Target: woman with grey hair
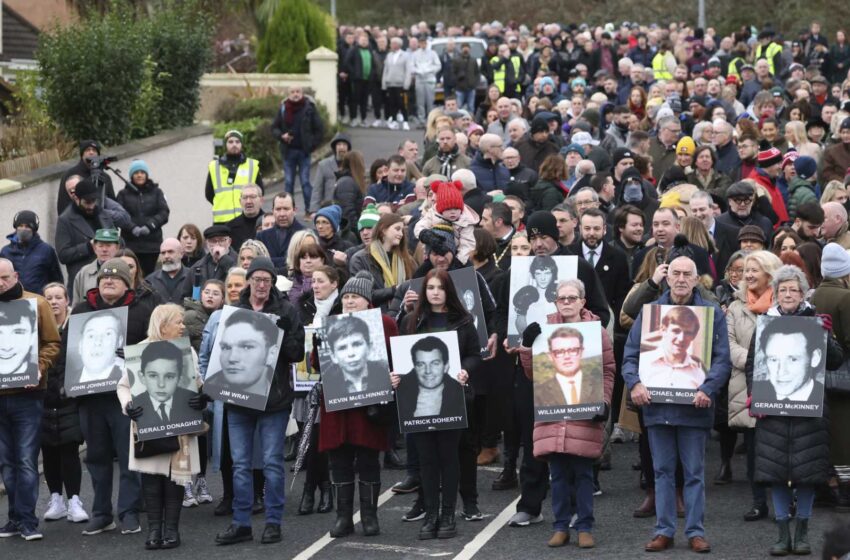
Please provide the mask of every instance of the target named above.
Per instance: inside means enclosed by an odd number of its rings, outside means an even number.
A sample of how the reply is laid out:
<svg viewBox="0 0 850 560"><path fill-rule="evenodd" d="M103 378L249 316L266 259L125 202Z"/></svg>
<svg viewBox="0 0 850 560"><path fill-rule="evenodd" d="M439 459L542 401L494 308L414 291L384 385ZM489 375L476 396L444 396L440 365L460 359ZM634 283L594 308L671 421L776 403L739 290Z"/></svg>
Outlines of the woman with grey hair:
<svg viewBox="0 0 850 560"><path fill-rule="evenodd" d="M768 552L775 556L810 554L807 531L817 486L826 482L830 467L830 424L828 408L825 404L823 417L761 416L755 422L754 482L770 486L775 517L778 528L778 539ZM789 316L816 317L815 308L804 299L809 286L803 270L793 265L783 265L772 274L773 305L764 315L771 317ZM843 351L831 332L831 321L825 321L823 316L817 316L827 333L826 370L834 370L842 365ZM747 406L751 403L756 337L752 338L749 348L749 354L745 368L748 393ZM790 528L790 510L796 496L795 532L792 540Z"/></svg>

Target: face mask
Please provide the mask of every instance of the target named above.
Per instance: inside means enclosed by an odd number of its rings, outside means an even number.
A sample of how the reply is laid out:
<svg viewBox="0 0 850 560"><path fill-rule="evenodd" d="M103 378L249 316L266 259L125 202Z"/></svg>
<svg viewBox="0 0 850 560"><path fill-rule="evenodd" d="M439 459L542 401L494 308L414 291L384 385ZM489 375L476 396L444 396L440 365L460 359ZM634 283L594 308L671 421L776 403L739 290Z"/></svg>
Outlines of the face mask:
<svg viewBox="0 0 850 560"><path fill-rule="evenodd" d="M630 180L625 186L623 196L623 200L627 203L633 204L642 201L643 195L642 185L639 181Z"/></svg>
<svg viewBox="0 0 850 560"><path fill-rule="evenodd" d="M30 229L26 228L20 228L16 230L16 234L18 241L25 244L30 242L32 240L34 233Z"/></svg>

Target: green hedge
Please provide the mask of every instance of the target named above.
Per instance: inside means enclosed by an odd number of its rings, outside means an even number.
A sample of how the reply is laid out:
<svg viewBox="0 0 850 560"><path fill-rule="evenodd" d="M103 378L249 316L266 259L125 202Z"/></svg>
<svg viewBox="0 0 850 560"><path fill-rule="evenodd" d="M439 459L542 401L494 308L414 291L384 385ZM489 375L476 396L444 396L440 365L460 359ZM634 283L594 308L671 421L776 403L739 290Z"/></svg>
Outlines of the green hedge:
<svg viewBox="0 0 850 560"><path fill-rule="evenodd" d="M55 27L41 34L37 56L40 68L40 80L49 116L70 138L96 138L108 145L150 135L164 129L191 124L199 104L199 81L211 58L213 26L210 19L194 8L197 2L162 2L162 8L151 16L115 1L104 16L96 15L65 27Z"/></svg>
<svg viewBox="0 0 850 560"><path fill-rule="evenodd" d="M333 22L328 15L310 0L281 0L270 15L266 31L260 35L257 52L258 71L273 73L306 73L308 69L307 54L321 45L335 51L335 31Z"/></svg>

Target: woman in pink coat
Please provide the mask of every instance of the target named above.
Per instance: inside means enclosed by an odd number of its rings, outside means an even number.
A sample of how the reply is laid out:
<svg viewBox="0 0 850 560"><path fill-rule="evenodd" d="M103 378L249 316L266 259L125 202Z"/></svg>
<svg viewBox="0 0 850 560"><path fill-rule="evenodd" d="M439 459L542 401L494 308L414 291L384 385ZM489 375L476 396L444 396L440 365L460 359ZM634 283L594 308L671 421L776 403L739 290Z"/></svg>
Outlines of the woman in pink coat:
<svg viewBox="0 0 850 560"><path fill-rule="evenodd" d="M592 536L593 514L593 463L602 453L604 428L609 415L615 372L615 359L611 341L606 331L602 328L602 361L604 409L590 420L546 422L536 422L533 434L533 452L535 457L548 461L551 474L553 512L555 519L553 526L555 532L547 544L551 547L561 547L569 542L569 523L575 508L577 516L574 526L578 533L578 547L591 549L595 544ZM547 316L547 324L555 324L599 321L598 317L585 308L585 288L581 280L571 279L559 283L556 302L557 312ZM521 362L527 376L532 379L532 344L541 331L540 326L534 323L525 330L520 351ZM576 497L576 507L572 507L571 498L574 492Z"/></svg>

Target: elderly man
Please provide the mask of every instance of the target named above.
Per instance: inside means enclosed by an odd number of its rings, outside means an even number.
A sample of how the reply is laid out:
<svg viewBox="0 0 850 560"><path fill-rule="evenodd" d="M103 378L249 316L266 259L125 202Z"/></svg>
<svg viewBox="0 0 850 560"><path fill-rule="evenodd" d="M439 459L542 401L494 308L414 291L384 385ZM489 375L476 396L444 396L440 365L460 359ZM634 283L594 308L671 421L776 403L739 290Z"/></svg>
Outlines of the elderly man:
<svg viewBox="0 0 850 560"><path fill-rule="evenodd" d="M164 301L181 305L183 301L183 289L189 268L183 266L182 261L184 252L180 243L176 238L167 238L161 243L158 261L161 267L146 277L145 279L161 297Z"/></svg>
<svg viewBox="0 0 850 560"><path fill-rule="evenodd" d="M507 126L508 141L508 145L515 146L522 140L529 131L529 126L526 120L521 118L517 118L510 120Z"/></svg>
<svg viewBox="0 0 850 560"><path fill-rule="evenodd" d="M717 162L715 166L715 170L720 173L730 177L735 176L740 166L741 162L735 143L733 141L733 128L731 124L725 120L719 119L712 122L712 127L715 132L714 140L716 148Z"/></svg>
<svg viewBox="0 0 850 560"><path fill-rule="evenodd" d="M653 175L656 181L659 181L666 171L675 163L676 157L676 146L682 131L681 123L674 117L665 117L660 119L657 125L658 134L651 142L649 153L653 161Z"/></svg>
<svg viewBox="0 0 850 560"><path fill-rule="evenodd" d="M558 146L551 137L548 124L544 118L536 117L531 124L530 134L524 137L513 145L520 154L521 160L523 165L539 172L540 167L547 156L558 154L559 150Z"/></svg>
<svg viewBox="0 0 850 560"><path fill-rule="evenodd" d="M701 221L714 241L717 252L714 256L718 271L725 271L727 261L738 248L736 229L728 224L719 222L715 218L712 206L713 199L707 191L698 191L691 195L689 206L692 215Z"/></svg>
<svg viewBox="0 0 850 560"><path fill-rule="evenodd" d="M34 328L38 331L37 364L37 383L30 387L0 390L0 471L8 496L9 519L0 529L0 536L7 537L19 535L27 541L42 539L35 510L38 499L39 485L38 461L45 390L47 386L47 373L60 355L61 341L49 304L42 296L25 291L12 264L8 259L0 258L0 334L6 335L11 331L26 330L29 336ZM10 330L9 326L11 311L10 301L35 300L37 308L37 321L22 326L22 321L29 322L27 318L15 320L16 325ZM25 356L30 357L30 352L28 347ZM11 337L3 336L6 341Z"/></svg>
<svg viewBox="0 0 850 560"><path fill-rule="evenodd" d="M264 203L263 191L258 185L250 184L243 188L240 197L241 214L226 224L231 229L231 237L233 246L238 250L244 242L249 239L255 239L257 234L257 227L262 221L264 213L262 207ZM318 204L314 207L318 208Z"/></svg>
<svg viewBox="0 0 850 560"><path fill-rule="evenodd" d="M72 296L71 301L75 304L83 300L87 292L97 286L97 278L100 267L108 260L115 257L121 247L121 239L118 229L101 229L96 232L91 244L95 255L95 260L81 268L73 280Z"/></svg>
<svg viewBox="0 0 850 560"><path fill-rule="evenodd" d="M207 250L206 254L192 266L186 275L183 284L182 296L192 298L195 286L202 286L206 280L213 279L224 281L227 275L227 271L237 263L238 255L231 246L230 229L225 225L213 225L206 229L203 233Z"/></svg>
<svg viewBox="0 0 850 560"><path fill-rule="evenodd" d="M510 173L501 161L503 149L503 138L496 134L488 133L482 136L479 143L479 151L473 159L469 167L475 176L478 188L486 192L502 190L508 185L510 178Z"/></svg>
<svg viewBox="0 0 850 560"><path fill-rule="evenodd" d="M731 366L728 338L725 316L719 306L705 299L695 290L699 277L695 262L687 257L677 257L669 265L667 275L668 288L655 303L660 305L705 306L714 308L710 367L703 382L697 387L693 405L652 403L649 392L638 376L643 322L642 311L638 314L627 340L621 372L635 405L642 407L644 423L646 427L655 471L656 522L655 537L644 546L647 552L662 551L672 547L676 528L676 502L675 473L677 464L681 463L684 475L685 533L691 549L696 552L710 552L710 546L705 537L703 522L705 503L705 478L704 473L705 447L714 419L714 402L729 377Z"/></svg>
<svg viewBox="0 0 850 560"><path fill-rule="evenodd" d="M73 189L67 183L73 177L78 177L79 179L90 178L92 174L92 160L100 156L102 147L99 141L92 139L86 139L79 143L80 160L63 174L60 180L57 201L57 214L60 215L76 201L69 190ZM114 201L116 197L110 176L104 172L98 172L98 181L103 181L105 197Z"/></svg>
<svg viewBox="0 0 850 560"><path fill-rule="evenodd" d="M141 532L138 515L141 508L140 483L139 474L128 469L130 420L122 410L114 391L78 397L81 430L87 444L86 465L91 477L94 494L91 519L81 534L90 536L117 529L113 519L112 495L114 466L113 458L117 456L119 469L118 512L122 534L132 534ZM120 258L114 258L105 262L100 268L97 288L91 295L74 306L72 315L122 307L128 307L127 333L124 341L126 345L134 345L146 338L151 314L156 303L155 298L137 298L130 286L132 282L129 266Z"/></svg>
<svg viewBox="0 0 850 560"><path fill-rule="evenodd" d="M508 133L508 123L516 118L511 109L511 100L507 97L500 97L496 103L496 110L498 115L498 119L490 124L487 128L487 133L499 136L503 143L509 141L510 137Z"/></svg>
<svg viewBox="0 0 850 560"><path fill-rule="evenodd" d="M259 452L263 459L263 471L265 478L265 525L261 542L265 544L280 542L285 483L284 476L284 433L289 418L293 395L289 382L291 364L300 362L304 357L304 329L296 310L275 286L276 271L271 259L259 257L252 261L247 273L247 285L236 307L278 316L277 327L285 333L276 361L267 400L263 410L250 410L238 405L226 404L233 470L233 518L230 526L216 536L216 545L228 545L252 540L251 511L255 495L253 485L252 462L256 433L260 447Z"/></svg>
<svg viewBox="0 0 850 560"><path fill-rule="evenodd" d="M538 175L536 171L522 164L519 152L513 146L503 149L502 160L510 175L509 183L504 189L505 195L514 195L519 197L523 200L528 200L531 187L538 181Z"/></svg>
<svg viewBox="0 0 850 560"><path fill-rule="evenodd" d="M848 214L845 208L838 202L833 201L822 205L824 216L821 232L823 239L826 243L834 242L840 245L844 248L850 250L850 232L848 232Z"/></svg>

